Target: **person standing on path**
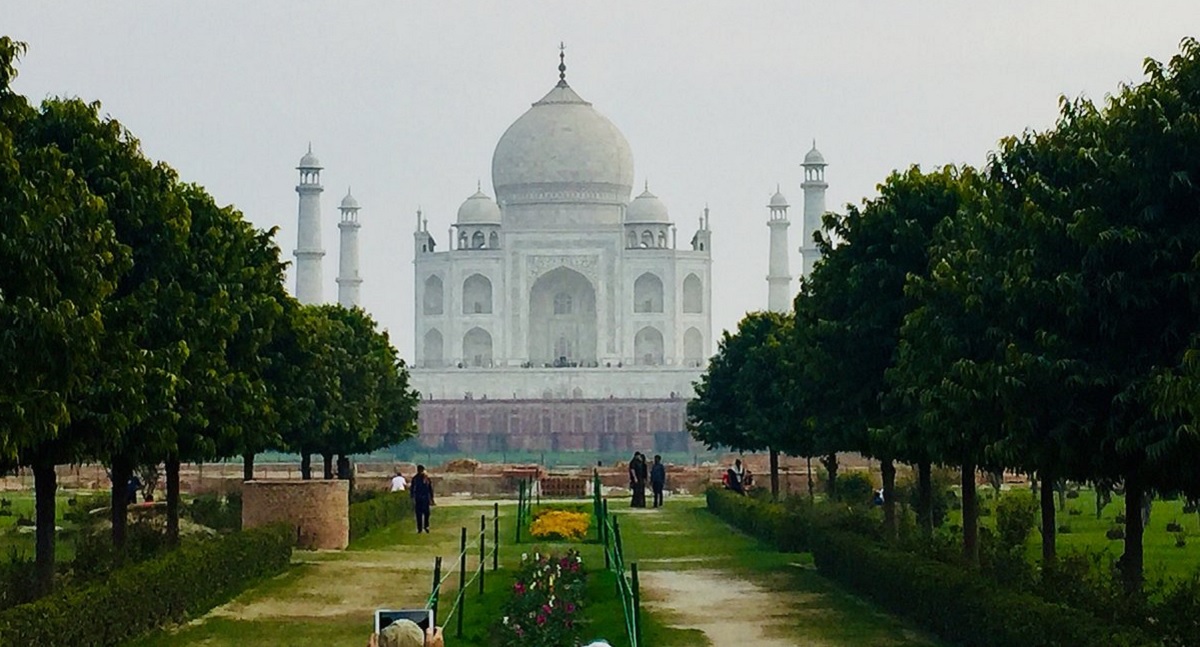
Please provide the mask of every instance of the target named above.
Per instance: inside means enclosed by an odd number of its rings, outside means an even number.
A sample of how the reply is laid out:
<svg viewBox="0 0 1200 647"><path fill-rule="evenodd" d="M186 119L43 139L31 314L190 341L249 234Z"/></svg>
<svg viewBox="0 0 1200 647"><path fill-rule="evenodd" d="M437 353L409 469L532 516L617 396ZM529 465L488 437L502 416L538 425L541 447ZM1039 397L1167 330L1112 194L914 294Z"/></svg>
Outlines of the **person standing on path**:
<svg viewBox="0 0 1200 647"><path fill-rule="evenodd" d="M405 491L407 488L407 481L398 467L395 471L395 475L391 480L391 492L396 492Z"/></svg>
<svg viewBox="0 0 1200 647"><path fill-rule="evenodd" d="M657 508L663 506L663 492L665 484L666 472L665 467L661 461L661 455L654 455L654 462L650 472L650 480L653 492L653 507Z"/></svg>
<svg viewBox="0 0 1200 647"><path fill-rule="evenodd" d="M435 505L433 484L423 465L417 465L417 474L413 477L409 492L414 504L418 533L422 532L429 533L431 507Z"/></svg>
<svg viewBox="0 0 1200 647"><path fill-rule="evenodd" d="M632 492L631 505L632 508L645 508L645 490L646 484L645 479L646 469L644 461L640 452L635 452L629 464L630 487Z"/></svg>

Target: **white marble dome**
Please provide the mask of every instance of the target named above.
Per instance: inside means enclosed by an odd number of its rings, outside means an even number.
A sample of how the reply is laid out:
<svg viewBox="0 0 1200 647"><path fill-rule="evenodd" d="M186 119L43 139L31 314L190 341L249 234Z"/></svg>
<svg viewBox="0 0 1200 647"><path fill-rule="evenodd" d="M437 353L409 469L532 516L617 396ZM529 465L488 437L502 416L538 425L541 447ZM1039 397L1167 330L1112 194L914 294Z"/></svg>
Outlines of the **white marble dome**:
<svg viewBox="0 0 1200 647"><path fill-rule="evenodd" d="M806 154L803 165L826 165L824 157L817 149L814 141L812 149Z"/></svg>
<svg viewBox="0 0 1200 647"><path fill-rule="evenodd" d="M628 206L625 213L625 221L629 223L670 223L667 206L655 195L649 191L647 185L643 193L633 200Z"/></svg>
<svg viewBox="0 0 1200 647"><path fill-rule="evenodd" d="M298 169L319 169L323 168L318 158L313 153L310 147L306 153L302 157L299 162Z"/></svg>
<svg viewBox="0 0 1200 647"><path fill-rule="evenodd" d="M501 224L501 212L495 201L480 190L465 200L459 208L457 214L457 225Z"/></svg>
<svg viewBox="0 0 1200 647"><path fill-rule="evenodd" d="M354 198L348 188L348 191L346 195L342 200L339 208L343 210L355 210L360 208L358 201Z"/></svg>
<svg viewBox="0 0 1200 647"><path fill-rule="evenodd" d="M628 202L633 180L633 156L627 140L615 125L574 92L563 80L513 123L500 138L493 155L492 168L493 185L501 205L563 201L623 204Z"/></svg>
<svg viewBox="0 0 1200 647"><path fill-rule="evenodd" d="M777 190L771 198L768 207L785 208L790 206L786 198L777 187Z"/></svg>

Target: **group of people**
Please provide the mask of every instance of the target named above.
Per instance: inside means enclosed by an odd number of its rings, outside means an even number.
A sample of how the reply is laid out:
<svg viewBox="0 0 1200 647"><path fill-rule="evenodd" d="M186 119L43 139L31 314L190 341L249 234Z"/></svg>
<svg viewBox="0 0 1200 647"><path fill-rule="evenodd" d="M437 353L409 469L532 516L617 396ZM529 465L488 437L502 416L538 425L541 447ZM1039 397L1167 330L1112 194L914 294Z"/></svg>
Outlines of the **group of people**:
<svg viewBox="0 0 1200 647"><path fill-rule="evenodd" d="M429 533L429 526L431 511L431 507L435 505L433 484L423 465L417 465L417 470L410 484L397 467L395 474L391 481L391 492L408 491L414 503L414 508L418 533L424 532Z"/></svg>
<svg viewBox="0 0 1200 647"><path fill-rule="evenodd" d="M398 620L383 629L380 633L371 635L367 647L445 647L442 627L432 627L427 630L422 630L417 624L407 620ZM584 647L611 647L610 643L603 640L599 640L590 643Z"/></svg>
<svg viewBox="0 0 1200 647"><path fill-rule="evenodd" d="M726 470L722 477L722 484L724 488L744 495L753 485L753 476L751 472L744 467L741 460L736 459L733 467Z"/></svg>
<svg viewBox="0 0 1200 647"><path fill-rule="evenodd" d="M632 492L631 508L646 508L646 486L648 480L652 489L653 495L653 507L657 508L663 506L663 493L666 477L666 469L662 462L660 455L654 455L653 465L647 465L646 456L640 452L635 453L629 464L630 488Z"/></svg>

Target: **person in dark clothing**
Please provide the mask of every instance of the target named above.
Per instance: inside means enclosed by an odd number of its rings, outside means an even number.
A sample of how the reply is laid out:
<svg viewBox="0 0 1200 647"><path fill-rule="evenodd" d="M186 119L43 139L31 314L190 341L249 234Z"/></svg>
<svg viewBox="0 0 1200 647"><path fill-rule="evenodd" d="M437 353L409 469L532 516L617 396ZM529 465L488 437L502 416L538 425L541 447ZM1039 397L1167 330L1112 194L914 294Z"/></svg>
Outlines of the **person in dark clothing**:
<svg viewBox="0 0 1200 647"><path fill-rule="evenodd" d="M632 492L631 508L643 508L646 506L645 501L645 495L647 475L647 469L644 458L640 452L635 453L629 464L630 485Z"/></svg>
<svg viewBox="0 0 1200 647"><path fill-rule="evenodd" d="M410 496L414 503L418 533L422 532L429 533L431 507L435 505L433 484L423 465L418 465L416 474L413 478L409 488Z"/></svg>
<svg viewBox="0 0 1200 647"><path fill-rule="evenodd" d="M665 466L662 464L660 455L655 455L653 465L650 471L650 480L653 492L653 507L661 507L663 504L663 492L665 484L666 473Z"/></svg>

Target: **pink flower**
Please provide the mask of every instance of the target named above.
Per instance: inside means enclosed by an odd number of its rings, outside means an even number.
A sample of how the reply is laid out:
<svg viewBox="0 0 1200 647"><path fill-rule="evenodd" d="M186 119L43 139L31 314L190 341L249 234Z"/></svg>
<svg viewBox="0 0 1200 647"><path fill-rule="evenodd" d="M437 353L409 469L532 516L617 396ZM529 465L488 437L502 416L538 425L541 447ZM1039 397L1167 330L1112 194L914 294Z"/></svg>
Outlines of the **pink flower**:
<svg viewBox="0 0 1200 647"><path fill-rule="evenodd" d="M538 625L542 625L545 624L546 619L544 615L539 614L536 619Z"/></svg>

